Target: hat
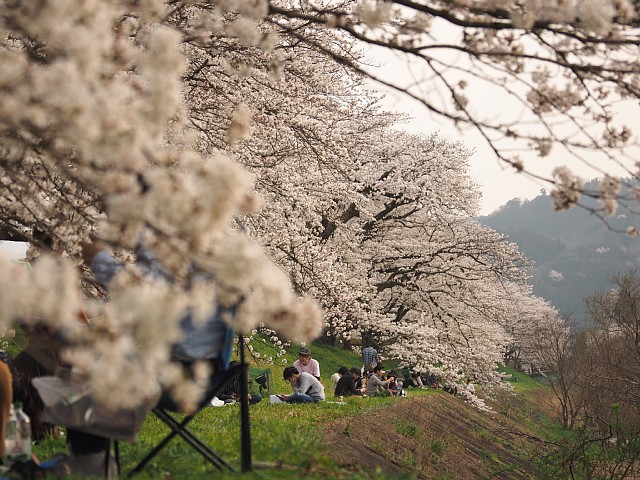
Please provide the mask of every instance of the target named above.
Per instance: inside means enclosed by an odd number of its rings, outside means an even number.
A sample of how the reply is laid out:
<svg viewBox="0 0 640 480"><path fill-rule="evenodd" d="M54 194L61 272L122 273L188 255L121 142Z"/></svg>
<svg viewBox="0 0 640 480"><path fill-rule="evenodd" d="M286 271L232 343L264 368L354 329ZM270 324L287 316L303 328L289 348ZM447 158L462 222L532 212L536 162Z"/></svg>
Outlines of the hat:
<svg viewBox="0 0 640 480"><path fill-rule="evenodd" d="M308 354L310 357L311 353L310 350L308 348L304 348L304 347L299 349L298 354L299 355L307 356Z"/></svg>

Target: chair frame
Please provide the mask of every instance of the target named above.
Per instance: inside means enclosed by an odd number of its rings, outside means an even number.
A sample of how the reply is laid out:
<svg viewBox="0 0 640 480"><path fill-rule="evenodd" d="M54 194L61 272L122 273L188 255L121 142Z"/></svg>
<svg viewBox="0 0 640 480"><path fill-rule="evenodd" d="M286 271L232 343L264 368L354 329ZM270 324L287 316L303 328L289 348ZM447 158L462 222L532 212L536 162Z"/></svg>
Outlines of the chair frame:
<svg viewBox="0 0 640 480"><path fill-rule="evenodd" d="M241 446L241 472L251 471L251 448L250 435L248 391L248 380L249 366L245 361L243 336L239 334L240 364L227 369L213 377L215 383L210 394L200 409L194 413L184 416L180 422L178 418L178 414L166 408L157 405L152 411L171 431L127 474L128 478L141 471L174 437L179 436L210 463L219 470L234 471L233 467L224 460L187 428L189 424L202 409L207 407L212 399L236 376L240 374Z"/></svg>

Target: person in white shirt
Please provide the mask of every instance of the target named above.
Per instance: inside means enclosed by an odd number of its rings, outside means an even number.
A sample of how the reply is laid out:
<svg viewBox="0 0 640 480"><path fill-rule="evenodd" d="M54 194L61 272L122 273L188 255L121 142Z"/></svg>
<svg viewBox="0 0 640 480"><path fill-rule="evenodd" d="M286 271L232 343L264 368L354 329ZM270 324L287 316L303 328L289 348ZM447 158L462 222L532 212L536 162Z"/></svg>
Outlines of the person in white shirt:
<svg viewBox="0 0 640 480"><path fill-rule="evenodd" d="M473 394L475 394L475 387L473 383L471 378L467 378L465 389L468 393Z"/></svg>
<svg viewBox="0 0 640 480"><path fill-rule="evenodd" d="M344 373L340 373L340 370L332 374L331 379L333 388L335 391L336 385L337 387L338 382ZM348 369L343 366L339 368L341 369L345 369L348 373Z"/></svg>
<svg viewBox="0 0 640 480"><path fill-rule="evenodd" d="M320 380L320 369L318 361L312 358L311 357L311 351L307 348L301 348L298 352L298 361L297 359L292 366L302 373L308 373L315 377L316 379Z"/></svg>

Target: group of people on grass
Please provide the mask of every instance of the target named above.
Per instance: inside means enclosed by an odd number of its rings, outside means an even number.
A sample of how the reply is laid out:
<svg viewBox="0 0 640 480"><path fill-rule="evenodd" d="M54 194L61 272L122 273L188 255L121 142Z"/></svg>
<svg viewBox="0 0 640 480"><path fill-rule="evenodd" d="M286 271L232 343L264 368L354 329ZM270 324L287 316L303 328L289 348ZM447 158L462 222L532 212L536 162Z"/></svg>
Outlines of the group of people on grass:
<svg viewBox="0 0 640 480"><path fill-rule="evenodd" d="M417 371L407 370L401 380L396 370L385 371L382 363L382 359L375 348L368 346L362 350L363 367L355 367L349 368L342 366L331 377L335 397L342 401L345 397L354 396L358 397L391 396L405 396L407 388L417 388L424 389L429 388L442 389L447 392L456 395L460 393L457 385L448 383L442 386L438 377L433 374L423 374ZM324 388L320 380L320 367L318 361L312 358L309 349L303 348L298 351L299 357L293 366L284 369L283 375L284 379L290 382L294 391L294 395L278 395L281 400L288 403L315 403L325 399ZM475 387L470 377L462 391L471 394L475 394Z"/></svg>
<svg viewBox="0 0 640 480"><path fill-rule="evenodd" d="M298 351L298 358L291 367L286 367L283 372L283 379L291 383L294 393L289 395L278 395L278 398L285 403L317 403L326 399L324 387L320 380L320 367L318 361L312 358L310 350L303 347Z"/></svg>
<svg viewBox="0 0 640 480"><path fill-rule="evenodd" d="M409 387L425 389L428 388L441 389L446 392L454 395L458 395L464 392L468 394L475 394L475 386L471 378L467 378L465 386L460 388L458 384L451 382L446 382L443 386L441 383L439 378L433 374L424 374L414 371L406 373L402 383L404 388L409 388Z"/></svg>
<svg viewBox="0 0 640 480"><path fill-rule="evenodd" d="M334 396L339 399L351 396L400 396L406 394L402 387L402 382L398 380L398 373L392 370L387 373L381 363L381 358L373 347L366 347L362 352L363 364L362 368L341 366L331 377L334 391ZM298 353L298 360L290 367L286 367L283 372L283 378L291 383L294 393L290 395L277 395L280 400L287 403L316 403L326 399L324 387L320 381L320 367L318 361L312 358L309 349L301 348Z"/></svg>
<svg viewBox="0 0 640 480"><path fill-rule="evenodd" d="M343 366L337 372L339 377L334 385L334 393L336 397L345 397L354 395L359 396L403 396L406 394L402 387L402 383L398 378L398 374L393 370L386 372L382 364L378 364L369 371L355 367L348 369Z"/></svg>

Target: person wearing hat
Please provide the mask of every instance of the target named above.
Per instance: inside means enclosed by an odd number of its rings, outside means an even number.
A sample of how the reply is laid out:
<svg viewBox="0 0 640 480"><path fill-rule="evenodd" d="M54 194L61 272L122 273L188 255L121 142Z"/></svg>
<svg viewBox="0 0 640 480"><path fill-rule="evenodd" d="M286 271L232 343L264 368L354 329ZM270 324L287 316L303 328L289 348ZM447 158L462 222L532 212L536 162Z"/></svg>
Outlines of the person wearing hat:
<svg viewBox="0 0 640 480"><path fill-rule="evenodd" d="M379 364L374 367L372 374L368 377L367 382L367 387L366 392L367 396L389 396L388 385L394 378L389 378L385 380L382 379L385 373L383 369L382 365Z"/></svg>
<svg viewBox="0 0 640 480"><path fill-rule="evenodd" d="M320 380L320 369L319 364L317 360L311 358L311 351L307 348L304 347L299 349L298 354L298 361L297 359L292 366L302 373L308 373Z"/></svg>

